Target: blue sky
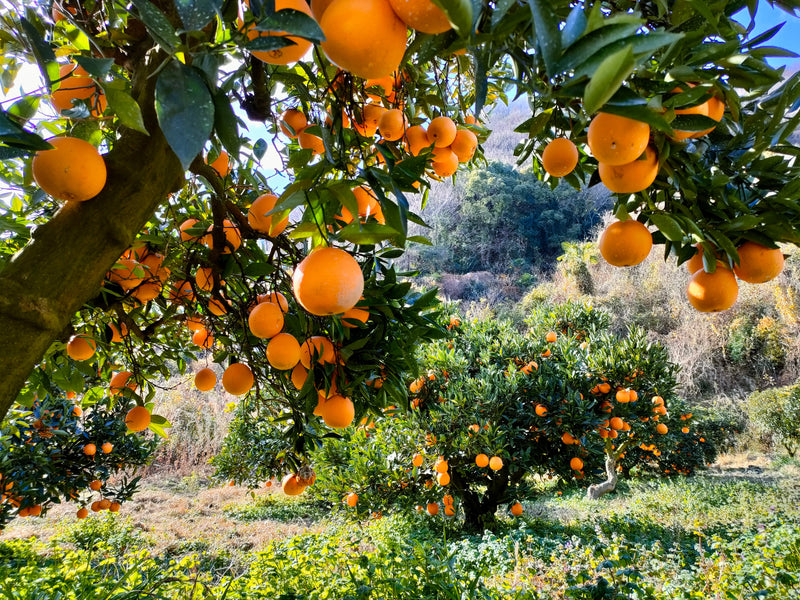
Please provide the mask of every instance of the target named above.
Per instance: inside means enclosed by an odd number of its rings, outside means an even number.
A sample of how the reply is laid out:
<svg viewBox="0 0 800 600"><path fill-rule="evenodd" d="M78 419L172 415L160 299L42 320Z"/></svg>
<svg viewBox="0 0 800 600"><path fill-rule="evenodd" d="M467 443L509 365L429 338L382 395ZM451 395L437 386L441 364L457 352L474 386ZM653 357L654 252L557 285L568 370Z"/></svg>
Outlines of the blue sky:
<svg viewBox="0 0 800 600"><path fill-rule="evenodd" d="M786 23L779 33L766 44L772 46L777 46L788 49L800 54L800 17L795 17L780 9L772 6L764 0L760 0L756 15L756 25L751 37L761 33L781 23ZM767 60L774 67L790 65L797 69L800 65L800 59L774 57ZM745 9L737 16L739 21L745 25L749 25L749 15Z"/></svg>

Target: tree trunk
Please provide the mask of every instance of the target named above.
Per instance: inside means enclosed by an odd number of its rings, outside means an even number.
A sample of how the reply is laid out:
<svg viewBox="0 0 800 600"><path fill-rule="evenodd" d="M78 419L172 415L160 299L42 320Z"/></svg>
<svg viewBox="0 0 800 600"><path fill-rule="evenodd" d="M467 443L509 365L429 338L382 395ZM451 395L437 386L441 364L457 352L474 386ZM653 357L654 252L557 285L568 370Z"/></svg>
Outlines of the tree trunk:
<svg viewBox="0 0 800 600"><path fill-rule="evenodd" d="M181 188L184 171L158 127L154 106L155 77L148 79L161 54L148 61L140 61L132 79L133 93L141 108L149 136L126 129L104 157L108 173L106 186L98 196L86 202L67 203L46 223L35 230L30 241L10 262L0 274L0 331L2 335L0 346L0 421L5 416L33 368L42 358L52 342L67 335L70 321L83 304L96 295L107 271L119 258L168 194Z"/></svg>
<svg viewBox="0 0 800 600"><path fill-rule="evenodd" d="M591 500L595 500L610 492L614 491L618 478L616 469L617 465L617 460L615 456L610 454L606 454L605 463L605 468L607 479L603 482L591 485L587 490L587 499Z"/></svg>
<svg viewBox="0 0 800 600"><path fill-rule="evenodd" d="M452 477L453 491L460 495L465 516L464 527L468 532L481 532L492 527L496 520L495 514L509 486L509 480L507 467L504 468L491 476L486 492L481 496L467 485L457 474L457 469L452 470Z"/></svg>

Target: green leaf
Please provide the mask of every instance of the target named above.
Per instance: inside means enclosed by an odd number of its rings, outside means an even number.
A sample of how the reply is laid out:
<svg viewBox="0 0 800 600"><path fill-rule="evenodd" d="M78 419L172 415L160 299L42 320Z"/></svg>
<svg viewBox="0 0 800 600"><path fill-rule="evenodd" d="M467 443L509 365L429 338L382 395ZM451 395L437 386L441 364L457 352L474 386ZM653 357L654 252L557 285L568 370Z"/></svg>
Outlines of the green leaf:
<svg viewBox="0 0 800 600"><path fill-rule="evenodd" d="M516 0L499 0L495 3L495 7L492 16L491 26L493 30L500 22L506 14L511 7L516 3Z"/></svg>
<svg viewBox="0 0 800 600"><path fill-rule="evenodd" d="M656 213L648 215L648 218L669 241L682 241L684 234L680 225L676 220L666 213Z"/></svg>
<svg viewBox="0 0 800 600"><path fill-rule="evenodd" d="M239 155L240 147L240 141L238 129L238 120L234 112L228 97L223 91L218 90L214 97L214 130L231 157L235 157Z"/></svg>
<svg viewBox="0 0 800 600"><path fill-rule="evenodd" d="M566 72L574 70L574 68L588 60L603 48L622 38L626 38L634 34L639 29L640 24L623 23L615 25L607 25L586 34L565 51L556 68L556 72Z"/></svg>
<svg viewBox="0 0 800 600"><path fill-rule="evenodd" d="M471 34L473 19L473 7L470 0L433 0L433 3L443 10L456 31L462 37L466 37Z"/></svg>
<svg viewBox="0 0 800 600"><path fill-rule="evenodd" d="M656 50L679 41L684 36L681 34L657 32L644 35L633 35L608 45L581 64L577 65L574 70L574 77L591 76L607 57L632 44L634 54L637 60L642 60L652 55Z"/></svg>
<svg viewBox="0 0 800 600"><path fill-rule="evenodd" d="M159 415L153 414L151 417L151 423L159 426L163 428L170 428L171 426L170 422L164 417Z"/></svg>
<svg viewBox="0 0 800 600"><path fill-rule="evenodd" d="M663 116L648 107L643 105L625 106L619 106L611 104L606 104L603 108L603 112L619 115L648 123L651 127L670 135L674 134L670 124L665 120Z"/></svg>
<svg viewBox="0 0 800 600"><path fill-rule="evenodd" d="M587 20L582 4L577 4L570 13L561 32L561 44L564 49L568 48L580 38L585 32L587 25Z"/></svg>
<svg viewBox="0 0 800 600"><path fill-rule="evenodd" d="M279 32L295 35L317 43L325 40L325 36L318 24L316 20L302 12L292 9L283 9L272 14L261 20L254 28L256 31Z"/></svg>
<svg viewBox="0 0 800 600"><path fill-rule="evenodd" d="M87 72L92 77L99 80L105 77L110 71L114 63L114 58L97 58L75 55L73 58L75 62Z"/></svg>
<svg viewBox="0 0 800 600"><path fill-rule="evenodd" d="M174 53L177 47L181 45L180 39L166 16L155 6L148 0L132 0L132 2L137 9L141 20L152 37L163 48L170 53Z"/></svg>
<svg viewBox="0 0 800 600"><path fill-rule="evenodd" d="M584 96L584 110L591 115L604 105L617 91L625 80L632 72L634 68L633 46L629 46L613 54L604 60L595 72L586 88Z"/></svg>
<svg viewBox="0 0 800 600"><path fill-rule="evenodd" d="M200 30L206 25L219 13L224 0L175 0L176 9L186 30L191 31Z"/></svg>
<svg viewBox="0 0 800 600"><path fill-rule="evenodd" d="M194 69L176 61L171 61L159 74L155 89L156 110L160 126L168 142L185 169L202 150L211 133L214 122L214 103L210 92L203 79Z"/></svg>
<svg viewBox="0 0 800 600"><path fill-rule="evenodd" d="M377 223L371 223L361 224L354 222L341 229L338 233L339 239L361 245L373 245L397 237L398 231L391 227Z"/></svg>
<svg viewBox="0 0 800 600"><path fill-rule="evenodd" d="M0 141L12 146L18 147L29 148L33 150L45 150L51 148L50 144L37 135L27 131L14 121L9 119L5 111L0 110Z"/></svg>
<svg viewBox="0 0 800 600"><path fill-rule="evenodd" d="M528 0L532 15L537 45L541 52L548 75L552 76L556 74L556 67L562 51L559 20L553 9L553 3L546 0Z"/></svg>
<svg viewBox="0 0 800 600"><path fill-rule="evenodd" d="M100 85L106 97L109 106L117 116L122 124L127 127L145 134L149 134L145 126L140 108L138 104L125 89L120 89L115 85L111 84L101 83Z"/></svg>
<svg viewBox="0 0 800 600"><path fill-rule="evenodd" d="M480 49L474 51L475 71L474 79L475 99L475 108L474 115L479 116L486 102L488 91L488 78L489 64L487 51Z"/></svg>
<svg viewBox="0 0 800 600"><path fill-rule="evenodd" d="M43 77L46 82L50 82L55 78L50 75L57 75L58 69L55 64L56 60L55 54L50 44L45 41L39 33L35 26L26 18L22 16L20 23L22 27L22 31L27 39Z"/></svg>

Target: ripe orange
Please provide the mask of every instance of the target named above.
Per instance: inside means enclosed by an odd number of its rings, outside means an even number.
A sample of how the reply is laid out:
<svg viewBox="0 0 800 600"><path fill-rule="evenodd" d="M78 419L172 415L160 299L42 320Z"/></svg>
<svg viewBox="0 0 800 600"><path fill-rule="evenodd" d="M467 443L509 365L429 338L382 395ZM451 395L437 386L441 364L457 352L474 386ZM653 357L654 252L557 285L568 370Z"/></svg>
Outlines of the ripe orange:
<svg viewBox="0 0 800 600"><path fill-rule="evenodd" d="M476 135L471 131L467 129L458 129L454 140L450 146L451 151L456 155L460 163L469 162L473 157L478 145L478 140Z"/></svg>
<svg viewBox="0 0 800 600"><path fill-rule="evenodd" d="M363 293L364 279L360 266L353 256L341 249L326 247L321 247L311 252L296 268L293 275L293 292L298 303L310 313L319 316L327 316L342 313L354 307Z"/></svg>
<svg viewBox="0 0 800 600"><path fill-rule="evenodd" d="M580 471L583 468L584 464L582 460L578 457L573 457L570 462L570 468L576 471Z"/></svg>
<svg viewBox="0 0 800 600"><path fill-rule="evenodd" d="M252 55L266 63L280 65L287 65L301 59L311 47L311 42L300 37L289 35L284 31L257 31L254 25L247 28L245 32L249 40L253 40L259 37L270 37L274 36L283 37L292 42L293 44L272 50L251 51ZM275 10L291 9L299 11L312 16L311 10L306 0L275 0ZM245 0L245 4L249 7L249 0ZM243 21L240 14L240 27Z"/></svg>
<svg viewBox="0 0 800 600"><path fill-rule="evenodd" d="M110 442L106 442L102 444L101 449L101 450L103 454L107 454L111 453L113 449L113 445Z"/></svg>
<svg viewBox="0 0 800 600"><path fill-rule="evenodd" d="M718 122L722 119L725 109L725 103L721 100L715 97L711 97L707 103L707 116L712 119ZM709 133L715 129L715 126L706 130L692 133L691 138L699 138Z"/></svg>
<svg viewBox="0 0 800 600"><path fill-rule="evenodd" d="M657 154L652 146L647 146L644 160L635 160L629 163L621 165L610 165L599 161L598 170L601 181L611 192L629 194L638 192L647 188L655 181L659 167Z"/></svg>
<svg viewBox="0 0 800 600"><path fill-rule="evenodd" d="M278 123L281 131L287 136L294 139L308 126L307 118L304 113L297 109L289 109L282 114Z"/></svg>
<svg viewBox="0 0 800 600"><path fill-rule="evenodd" d="M610 419L610 427L614 430L621 430L624 426L624 421L619 417L614 417Z"/></svg>
<svg viewBox="0 0 800 600"><path fill-rule="evenodd" d="M147 429L151 420L151 415L146 407L137 405L128 411L125 418L125 424L130 431L137 432Z"/></svg>
<svg viewBox="0 0 800 600"><path fill-rule="evenodd" d="M98 505L100 510L106 510L110 508L111 502L108 498L104 498L99 501L99 505Z"/></svg>
<svg viewBox="0 0 800 600"><path fill-rule="evenodd" d="M384 225L385 221L381 206L374 192L365 186L360 186L353 189L353 193L356 198L358 209L358 214L361 221L366 222L371 216L380 223ZM343 206L340 215L336 218L345 223L351 223L354 218L347 208Z"/></svg>
<svg viewBox="0 0 800 600"><path fill-rule="evenodd" d="M424 460L422 455L418 453L413 456L412 460L412 464L414 467L418 467L422 466Z"/></svg>
<svg viewBox="0 0 800 600"><path fill-rule="evenodd" d="M542 154L542 163L544 168L547 173L554 177L563 177L572 172L577 165L579 158L578 150L574 143L570 140L565 138L556 138L547 144Z"/></svg>
<svg viewBox="0 0 800 600"><path fill-rule="evenodd" d="M121 505L119 502L114 501L110 503L109 507L109 511L115 513L120 511Z"/></svg>
<svg viewBox="0 0 800 600"><path fill-rule="evenodd" d="M451 503L450 505L445 505L444 512L446 516L454 516L455 514L455 510Z"/></svg>
<svg viewBox="0 0 800 600"><path fill-rule="evenodd" d="M190 218L183 221L179 227L181 240L184 241L199 241L202 236L194 236L187 232L191 228L192 228L200 222L196 219Z"/></svg>
<svg viewBox="0 0 800 600"><path fill-rule="evenodd" d="M400 19L409 27L416 30L424 33L437 34L447 31L452 27L445 13L430 0L389 0L392 8Z"/></svg>
<svg viewBox="0 0 800 600"><path fill-rule="evenodd" d="M294 336L288 333L279 333L272 338L267 346L266 352L268 361L273 368L280 370L285 370L292 369L299 363L301 351L299 342Z"/></svg>
<svg viewBox="0 0 800 600"><path fill-rule="evenodd" d="M225 219L222 224L222 229L226 242L221 252L223 254L229 254L237 249L241 246L242 240L241 235L237 226L232 221ZM210 225L205 236L201 240L208 248L213 250L214 245L213 236L214 225Z"/></svg>
<svg viewBox="0 0 800 600"><path fill-rule="evenodd" d="M333 1L334 0L311 0L310 6L314 17L319 23L324 13Z"/></svg>
<svg viewBox="0 0 800 600"><path fill-rule="evenodd" d="M96 342L91 338L85 335L79 334L71 337L67 344L66 350L69 357L77 361L82 361L87 360L93 356L96 348Z"/></svg>
<svg viewBox="0 0 800 600"><path fill-rule="evenodd" d="M288 302L285 296L280 292L273 291L266 294L260 295L257 298L258 303L267 302L271 302L277 304L285 314L289 309Z"/></svg>
<svg viewBox="0 0 800 600"><path fill-rule="evenodd" d="M569 445L580 443L574 437L573 435L568 432L564 432L562 435L561 439L564 444Z"/></svg>
<svg viewBox="0 0 800 600"><path fill-rule="evenodd" d="M325 400L324 404L322 417L326 425L332 428L341 429L351 426L355 413L354 405L351 399L339 394L334 394Z"/></svg>
<svg viewBox="0 0 800 600"><path fill-rule="evenodd" d="M406 128L405 135L405 142L408 152L415 156L419 155L422 150L432 145L428 140L426 129L421 124Z"/></svg>
<svg viewBox="0 0 800 600"><path fill-rule="evenodd" d="M298 141L301 148L306 149L311 149L313 155L319 155L325 152L324 142L321 137L303 131L298 136Z"/></svg>
<svg viewBox="0 0 800 600"><path fill-rule="evenodd" d="M249 330L257 337L263 339L268 339L273 337L280 333L284 325L284 314L279 305L270 302L258 303L250 314L248 320Z"/></svg>
<svg viewBox="0 0 800 600"><path fill-rule="evenodd" d="M703 269L698 270L690 279L687 289L687 297L694 308L701 312L717 312L726 310L734 305L738 297L738 285L734 273L719 263L714 273L708 273Z"/></svg>
<svg viewBox="0 0 800 600"><path fill-rule="evenodd" d="M674 110L676 115L697 115L708 116L709 103L708 101L698 105ZM678 130L676 129L671 139L678 141L684 140L688 138L694 138L695 134L700 132L686 131ZM675 88L674 92L678 92L682 91L681 88Z"/></svg>
<svg viewBox="0 0 800 600"><path fill-rule="evenodd" d="M306 368L301 364L297 364L292 371L291 376L291 381L294 387L298 390L302 389L308 376L308 372Z"/></svg>
<svg viewBox="0 0 800 600"><path fill-rule="evenodd" d="M551 343L553 343L557 341L557 335L554 331L550 331L546 334L545 338L546 342Z"/></svg>
<svg viewBox="0 0 800 600"><path fill-rule="evenodd" d="M367 78L379 78L390 76L399 66L405 52L407 33L406 25L397 17L387 0L336 0L325 11L320 21L320 25L326 38L320 45L326 56L336 65L360 77Z"/></svg>
<svg viewBox="0 0 800 600"><path fill-rule="evenodd" d="M515 516L521 516L523 513L523 507L521 503L517 502L510 507L510 512Z"/></svg>
<svg viewBox="0 0 800 600"><path fill-rule="evenodd" d="M497 456L493 456L489 461L489 468L493 470L498 471L503 468L503 462L501 458Z"/></svg>
<svg viewBox="0 0 800 600"><path fill-rule="evenodd" d="M370 314L368 308L364 307L355 307L344 312L342 316L342 324L348 328L355 328L359 326L355 322L360 322L361 324L365 324L369 318Z"/></svg>
<svg viewBox="0 0 800 600"><path fill-rule="evenodd" d="M100 490L102 486L102 482L99 480L94 480L90 482L89 487L90 489L94 491L98 491Z"/></svg>
<svg viewBox="0 0 800 600"><path fill-rule="evenodd" d="M541 404L537 404L535 408L535 413L539 416L541 417L547 415L548 410L545 406Z"/></svg>
<svg viewBox="0 0 800 600"><path fill-rule="evenodd" d="M378 123L378 128L383 138L389 141L396 141L401 139L405 133L406 123L405 117L402 110L398 109L392 109L383 113L380 117Z"/></svg>
<svg viewBox="0 0 800 600"><path fill-rule="evenodd" d="M263 194L256 199L252 204L248 212L248 222L251 228L258 232L265 233L271 237L275 237L284 231L288 225L289 219L288 212L281 220L281 214L268 215L268 213L274 209L279 198L273 194Z"/></svg>
<svg viewBox="0 0 800 600"><path fill-rule="evenodd" d="M191 341L196 345L202 348L209 349L214 343L214 336L204 327L199 328L201 329L196 330L192 336Z"/></svg>
<svg viewBox="0 0 800 600"><path fill-rule="evenodd" d="M213 288L213 270L209 267L198 267L195 276L196 287L203 291L211 292Z"/></svg>
<svg viewBox="0 0 800 600"><path fill-rule="evenodd" d="M650 133L650 128L647 123L607 113L598 113L592 120L588 129L588 144L593 155L599 162L609 165L621 165L630 163L638 158L645 150L648 145Z"/></svg>
<svg viewBox="0 0 800 600"><path fill-rule="evenodd" d="M290 473L283 478L281 482L282 489L285 494L292 496L301 494L307 487L299 483L296 475Z"/></svg>
<svg viewBox="0 0 800 600"><path fill-rule="evenodd" d="M120 394L126 386L128 389L135 390L137 386L135 381L129 381L133 374L128 371L122 371L115 374L111 379L109 383L109 394L113 396Z"/></svg>
<svg viewBox="0 0 800 600"><path fill-rule="evenodd" d="M231 173L232 169L229 156L227 152L222 150L214 161L208 164L222 177L226 177Z"/></svg>
<svg viewBox="0 0 800 600"><path fill-rule="evenodd" d="M101 510L100 505L100 501L94 501L90 506L91 510L94 512L98 512Z"/></svg>
<svg viewBox="0 0 800 600"><path fill-rule="evenodd" d="M696 245L697 250L695 254L686 262L686 267L690 274L694 274L696 271L704 268L703 257L703 248L701 243Z"/></svg>
<svg viewBox="0 0 800 600"><path fill-rule="evenodd" d="M358 495L354 493L351 493L346 496L345 500L348 506L353 507L357 505L359 499Z"/></svg>
<svg viewBox="0 0 800 600"><path fill-rule="evenodd" d="M652 247L652 235L642 223L632 219L624 221L617 221L609 225L603 232L599 241L599 249L604 259L613 266L632 266L641 263L648 255Z"/></svg>
<svg viewBox="0 0 800 600"><path fill-rule="evenodd" d="M217 298L211 298L208 303L208 309L213 315L217 316L221 316L227 314L229 303L229 301L225 299L221 300Z"/></svg>
<svg viewBox="0 0 800 600"><path fill-rule="evenodd" d="M780 248L769 248L755 242L747 241L737 249L741 263L734 266L733 270L736 275L740 279L749 283L762 283L772 280L784 269L784 257Z"/></svg>
<svg viewBox="0 0 800 600"><path fill-rule="evenodd" d="M203 368L196 373L194 380L195 387L200 391L209 391L216 386L217 378L216 374L211 368Z"/></svg>
<svg viewBox="0 0 800 600"><path fill-rule="evenodd" d="M245 363L233 363L224 371L222 381L224 389L230 394L238 396L246 394L252 387L254 383L254 376L250 368Z"/></svg>
<svg viewBox="0 0 800 600"><path fill-rule="evenodd" d="M77 511L76 515L78 519L83 519L87 517L88 515L88 510L84 506Z"/></svg>
<svg viewBox="0 0 800 600"><path fill-rule="evenodd" d="M449 484L451 479L450 475L449 474L445 472L446 473L439 473L436 475L436 479L437 483L441 486L445 486Z"/></svg>
<svg viewBox="0 0 800 600"><path fill-rule="evenodd" d="M316 355L318 364L332 364L336 362L335 348L331 340L324 336L313 336L300 345L300 363L307 369L311 368L312 356Z"/></svg>
<svg viewBox="0 0 800 600"><path fill-rule="evenodd" d="M440 116L433 119L428 126L426 133L429 145L432 144L437 148L442 148L449 147L455 140L457 133L457 128L453 120L446 116Z"/></svg>
<svg viewBox="0 0 800 600"><path fill-rule="evenodd" d="M108 280L119 285L123 290L128 291L132 290L138 286L144 281L145 269L138 261L130 258L120 258L110 270L107 275Z"/></svg>
<svg viewBox="0 0 800 600"><path fill-rule="evenodd" d="M435 471L438 473L446 473L448 470L449 466L447 461L442 459L439 459L435 464Z"/></svg>
<svg viewBox="0 0 800 600"><path fill-rule="evenodd" d="M426 509L429 514L433 516L437 515L439 512L439 507L438 503L428 503Z"/></svg>
<svg viewBox="0 0 800 600"><path fill-rule="evenodd" d="M74 108L73 100L81 100L92 99L97 93L97 100L91 103L90 113L99 117L105 110L107 102L102 90L96 85L94 81L82 67L72 64L64 64L59 67L59 80L58 89L51 94L51 101L54 107L59 113Z"/></svg>
<svg viewBox="0 0 800 600"><path fill-rule="evenodd" d="M83 446L83 453L87 456L94 456L96 453L96 449L97 451L96 445L92 443L89 443Z"/></svg>
<svg viewBox="0 0 800 600"><path fill-rule="evenodd" d="M668 426L662 423L659 423L656 427L656 431L660 434L665 435L668 431Z"/></svg>
<svg viewBox="0 0 800 600"><path fill-rule="evenodd" d="M58 137L47 140L54 148L37 151L32 162L32 174L36 184L55 199L69 201L86 201L98 195L105 186L107 174L105 162L95 147L82 139L71 137Z"/></svg>
<svg viewBox="0 0 800 600"><path fill-rule="evenodd" d="M435 149L433 155L433 161L432 166L435 173L440 177L445 178L450 177L456 173L459 163L457 155L449 149L449 147L439 149Z"/></svg>

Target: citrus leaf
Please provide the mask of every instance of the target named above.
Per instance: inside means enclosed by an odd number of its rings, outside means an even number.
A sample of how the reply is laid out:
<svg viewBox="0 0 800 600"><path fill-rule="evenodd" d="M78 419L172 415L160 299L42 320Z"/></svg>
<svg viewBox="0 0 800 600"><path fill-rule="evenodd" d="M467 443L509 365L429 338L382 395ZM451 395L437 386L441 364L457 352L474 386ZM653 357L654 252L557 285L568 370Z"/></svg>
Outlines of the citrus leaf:
<svg viewBox="0 0 800 600"><path fill-rule="evenodd" d="M561 44L564 49L568 48L580 38L586 30L587 24L587 19L582 5L578 4L571 11L566 20L564 27L561 32Z"/></svg>
<svg viewBox="0 0 800 600"><path fill-rule="evenodd" d="M7 117L7 112L0 110L0 141L12 146L18 147L29 148L33 150L45 150L51 148L50 144L37 135L27 131L15 122Z"/></svg>
<svg viewBox="0 0 800 600"><path fill-rule="evenodd" d="M680 225L674 218L665 213L655 213L648 215L649 220L653 223L664 236L667 239L671 241L682 241L684 234Z"/></svg>
<svg viewBox="0 0 800 600"><path fill-rule="evenodd" d="M552 76L556 74L556 67L562 51L560 33L559 20L553 9L552 4L544 0L528 0L532 15L536 38L536 42L541 52L548 75Z"/></svg>
<svg viewBox="0 0 800 600"><path fill-rule="evenodd" d="M214 129L221 142L231 156L238 156L240 149L240 141L238 129L238 120L234 112L228 97L223 91L218 91L214 96Z"/></svg>
<svg viewBox="0 0 800 600"><path fill-rule="evenodd" d="M463 37L470 35L473 21L473 7L470 0L433 0L433 3L442 9L458 34Z"/></svg>
<svg viewBox="0 0 800 600"><path fill-rule="evenodd" d="M506 14L511 7L516 3L516 0L498 0L495 4L494 10L492 14L492 18L491 25L493 30L497 26Z"/></svg>
<svg viewBox="0 0 800 600"><path fill-rule="evenodd" d="M148 0L132 0L132 2L137 9L141 20L150 34L157 43L170 53L174 53L176 49L181 43L180 39L166 16L155 6Z"/></svg>
<svg viewBox="0 0 800 600"><path fill-rule="evenodd" d="M83 56L79 55L75 55L73 58L75 62L87 72L91 76L97 79L101 79L108 74L114 62L113 58L104 59Z"/></svg>
<svg viewBox="0 0 800 600"><path fill-rule="evenodd" d="M595 72L586 88L584 96L584 108L589 115L594 113L613 97L624 81L632 72L634 68L633 46L628 46L613 54L604 60Z"/></svg>
<svg viewBox="0 0 800 600"><path fill-rule="evenodd" d="M156 84L155 97L156 111L161 128L169 144L185 169L202 150L211 133L214 122L214 103L210 92L203 79L194 69L176 61L171 61L159 74Z"/></svg>
<svg viewBox="0 0 800 600"><path fill-rule="evenodd" d="M122 124L127 127L145 134L149 134L144 124L140 107L127 91L109 84L101 83L100 85L103 90L109 106L117 116Z"/></svg>
<svg viewBox="0 0 800 600"><path fill-rule="evenodd" d="M193 31L202 29L212 19L218 14L223 4L223 0L175 0L176 8L184 26L187 31Z"/></svg>
<svg viewBox="0 0 800 600"><path fill-rule="evenodd" d="M298 10L290 9L285 9L276 12L261 20L254 28L258 31L281 32L299 36L314 42L320 42L325 40L324 34L315 19Z"/></svg>
<svg viewBox="0 0 800 600"><path fill-rule="evenodd" d="M58 67L56 64L56 57L51 45L46 42L40 34L36 27L26 18L22 16L20 23L24 34L30 44L34 56L45 81L49 82L57 79Z"/></svg>
<svg viewBox="0 0 800 600"><path fill-rule="evenodd" d="M398 231L391 227L377 223L360 224L355 221L339 231L338 235L339 239L360 245L373 245L397 237Z"/></svg>

